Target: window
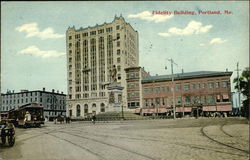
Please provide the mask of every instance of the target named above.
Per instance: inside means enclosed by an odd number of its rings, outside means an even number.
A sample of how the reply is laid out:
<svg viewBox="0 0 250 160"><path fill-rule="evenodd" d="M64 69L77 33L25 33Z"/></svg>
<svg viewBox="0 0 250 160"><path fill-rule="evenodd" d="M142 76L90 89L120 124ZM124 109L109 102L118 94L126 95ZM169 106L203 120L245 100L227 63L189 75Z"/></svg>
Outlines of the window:
<svg viewBox="0 0 250 160"><path fill-rule="evenodd" d="M69 36L69 40L73 39L72 38L72 36Z"/></svg>
<svg viewBox="0 0 250 160"><path fill-rule="evenodd" d="M160 87L156 87L155 90L156 93L159 93L160 91Z"/></svg>
<svg viewBox="0 0 250 160"><path fill-rule="evenodd" d="M219 82L216 82L215 84L215 88L219 88L220 86Z"/></svg>
<svg viewBox="0 0 250 160"><path fill-rule="evenodd" d="M101 106L100 112L101 110L101 112L105 112L105 104L102 103Z"/></svg>
<svg viewBox="0 0 250 160"><path fill-rule="evenodd" d="M214 103L215 101L214 96L212 95L208 95L207 98L208 103Z"/></svg>
<svg viewBox="0 0 250 160"><path fill-rule="evenodd" d="M69 58L69 62L72 62L72 58Z"/></svg>
<svg viewBox="0 0 250 160"><path fill-rule="evenodd" d="M91 30L90 35L96 35L96 31L92 31Z"/></svg>
<svg viewBox="0 0 250 160"><path fill-rule="evenodd" d="M181 90L181 86L180 85L176 85L176 91L180 91Z"/></svg>
<svg viewBox="0 0 250 160"><path fill-rule="evenodd" d="M165 87L162 87L161 90L163 92L165 92Z"/></svg>
<svg viewBox="0 0 250 160"><path fill-rule="evenodd" d="M159 105L160 103L160 99L158 98L156 98L156 104Z"/></svg>
<svg viewBox="0 0 250 160"><path fill-rule="evenodd" d="M107 33L112 32L112 27L108 28L106 28L106 32L109 32Z"/></svg>
<svg viewBox="0 0 250 160"><path fill-rule="evenodd" d="M184 91L190 90L190 86L191 85L188 84L184 85Z"/></svg>
<svg viewBox="0 0 250 160"><path fill-rule="evenodd" d="M77 105L76 108L76 116L79 117L80 116L81 108L80 110L80 105Z"/></svg>
<svg viewBox="0 0 250 160"><path fill-rule="evenodd" d="M121 71L121 66L117 66L117 71Z"/></svg>
<svg viewBox="0 0 250 160"><path fill-rule="evenodd" d="M83 37L87 37L88 35L87 31L86 33L83 33L82 35Z"/></svg>
<svg viewBox="0 0 250 160"><path fill-rule="evenodd" d="M119 40L120 38L120 33L117 33L116 38L116 40Z"/></svg>
<svg viewBox="0 0 250 160"><path fill-rule="evenodd" d="M119 24L117 27L116 25L116 30L119 30L120 28Z"/></svg>
<svg viewBox="0 0 250 160"><path fill-rule="evenodd" d="M80 34L76 34L78 35L75 35L75 39L79 39L80 38Z"/></svg>
<svg viewBox="0 0 250 160"><path fill-rule="evenodd" d="M162 105L165 105L165 102L163 97L162 100Z"/></svg>
<svg viewBox="0 0 250 160"><path fill-rule="evenodd" d="M117 47L120 47L120 41L117 41Z"/></svg>
<svg viewBox="0 0 250 160"><path fill-rule="evenodd" d="M225 81L222 82L222 87L225 88L227 87L227 82Z"/></svg>
<svg viewBox="0 0 250 160"><path fill-rule="evenodd" d="M192 84L192 89L196 89L196 84Z"/></svg>
<svg viewBox="0 0 250 160"><path fill-rule="evenodd" d="M148 93L149 92L148 88L145 88L144 91L144 93Z"/></svg>
<svg viewBox="0 0 250 160"><path fill-rule="evenodd" d="M98 29L98 34L100 34L104 33L104 29L100 29L99 31Z"/></svg>
<svg viewBox="0 0 250 160"><path fill-rule="evenodd" d="M208 85L209 88L214 88L214 83L213 82L209 82Z"/></svg>
<svg viewBox="0 0 250 160"><path fill-rule="evenodd" d="M167 93L168 92L170 91L170 87L168 85L166 88Z"/></svg>
<svg viewBox="0 0 250 160"><path fill-rule="evenodd" d="M151 106L154 106L154 99L151 99Z"/></svg>
<svg viewBox="0 0 250 160"><path fill-rule="evenodd" d="M202 89L203 87L203 90L206 86L204 82L201 86Z"/></svg>
<svg viewBox="0 0 250 160"><path fill-rule="evenodd" d="M120 49L117 50L117 55L120 55Z"/></svg>
<svg viewBox="0 0 250 160"><path fill-rule="evenodd" d="M120 63L120 57L117 58L117 63Z"/></svg>
<svg viewBox="0 0 250 160"><path fill-rule="evenodd" d="M181 97L177 97L176 100L176 104L179 105L180 105L182 101L181 102Z"/></svg>
<svg viewBox="0 0 250 160"><path fill-rule="evenodd" d="M148 99L145 99L145 106L148 106Z"/></svg>
<svg viewBox="0 0 250 160"><path fill-rule="evenodd" d="M185 102L187 105L191 104L191 97L190 96L186 96L185 98Z"/></svg>

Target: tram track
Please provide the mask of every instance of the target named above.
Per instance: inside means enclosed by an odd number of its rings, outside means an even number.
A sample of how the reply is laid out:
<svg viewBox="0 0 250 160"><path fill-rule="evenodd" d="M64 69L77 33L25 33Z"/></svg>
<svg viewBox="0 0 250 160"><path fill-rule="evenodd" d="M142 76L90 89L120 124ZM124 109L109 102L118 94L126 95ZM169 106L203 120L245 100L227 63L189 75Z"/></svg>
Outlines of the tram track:
<svg viewBox="0 0 250 160"><path fill-rule="evenodd" d="M103 134L97 134L84 131L74 130L72 131L79 134L87 134L89 135L98 137L103 138L120 138L132 140L141 141L148 141L160 143L166 143L173 145L183 146L191 148L203 150L207 150L219 153L223 153L231 155L242 156L246 156L242 154L237 154L229 152L222 151L218 148L205 146L192 144L183 143L175 142L174 143L170 142L167 140L163 140L163 137L159 139L154 139L146 137L142 138L130 137L117 135Z"/></svg>
<svg viewBox="0 0 250 160"><path fill-rule="evenodd" d="M157 158L156 158L146 155L136 152L120 146L112 144L102 141L92 138L80 135L67 132L63 131L59 131L59 132L67 134L73 136L80 138L81 138L95 142L101 144L106 145L106 146L121 150L127 152L141 157L145 159L149 159L152 160L159 159Z"/></svg>
<svg viewBox="0 0 250 160"><path fill-rule="evenodd" d="M250 152L247 150L241 149L241 148L230 145L228 143L219 141L220 140L217 140L207 133L205 132L204 128L209 126L205 126L203 127L202 127L200 131L204 137L205 137L218 144L222 146L230 148L234 150L235 150L248 154L250 154ZM226 133L222 131L222 127L220 127L220 129L223 133L224 134L228 136L232 138L232 137L227 134L225 134Z"/></svg>

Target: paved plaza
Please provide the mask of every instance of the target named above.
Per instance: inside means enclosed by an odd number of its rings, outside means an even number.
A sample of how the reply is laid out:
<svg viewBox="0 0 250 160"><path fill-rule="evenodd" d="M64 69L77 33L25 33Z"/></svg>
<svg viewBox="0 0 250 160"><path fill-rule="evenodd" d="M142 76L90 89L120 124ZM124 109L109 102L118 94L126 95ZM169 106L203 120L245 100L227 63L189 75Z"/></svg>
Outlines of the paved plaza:
<svg viewBox="0 0 250 160"><path fill-rule="evenodd" d="M99 159L110 160L184 160L220 160L224 159L231 160L249 160L249 125L247 120L242 118L204 118L194 119L190 118L185 119L149 120L125 121L103 122L98 122L95 124L88 122L74 122L70 124L60 124L46 123L42 128L16 129L16 144L11 149L5 146L1 146L0 153L0 159L46 160L95 160Z"/></svg>

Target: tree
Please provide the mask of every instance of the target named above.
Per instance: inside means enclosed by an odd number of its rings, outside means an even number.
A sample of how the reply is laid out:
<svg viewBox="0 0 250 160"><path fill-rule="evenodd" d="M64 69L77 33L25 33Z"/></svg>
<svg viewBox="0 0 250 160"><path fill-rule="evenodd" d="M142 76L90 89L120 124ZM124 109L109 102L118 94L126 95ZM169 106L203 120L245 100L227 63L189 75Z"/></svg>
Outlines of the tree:
<svg viewBox="0 0 250 160"><path fill-rule="evenodd" d="M241 111L244 116L249 118L250 98L250 68L248 67L249 68L245 68L245 70L244 70L239 78L239 89L238 88L238 80L236 77L233 81L235 84L235 89L239 90L240 90L240 92L244 95L243 106Z"/></svg>

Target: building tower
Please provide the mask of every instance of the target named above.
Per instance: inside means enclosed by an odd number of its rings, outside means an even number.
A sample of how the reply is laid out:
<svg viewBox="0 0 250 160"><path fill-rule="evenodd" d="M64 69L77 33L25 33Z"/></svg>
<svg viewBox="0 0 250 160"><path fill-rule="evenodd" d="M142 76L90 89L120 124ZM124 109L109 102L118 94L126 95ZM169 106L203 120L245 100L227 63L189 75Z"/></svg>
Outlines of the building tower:
<svg viewBox="0 0 250 160"><path fill-rule="evenodd" d="M137 67L139 64L139 47L138 32L134 30L130 24L126 22L122 16L118 17L115 16L114 20L110 23L105 23L101 25L95 24L97 26L77 29L74 27L69 27L66 33L67 63L68 90L67 115L75 117L83 117L94 112L96 113L105 112L105 110L108 106L108 91L106 87L112 80L112 70L115 66L117 72L116 76L117 82L119 82L124 89L122 95L122 102L125 108L127 107L126 78L125 68L132 67Z"/></svg>

